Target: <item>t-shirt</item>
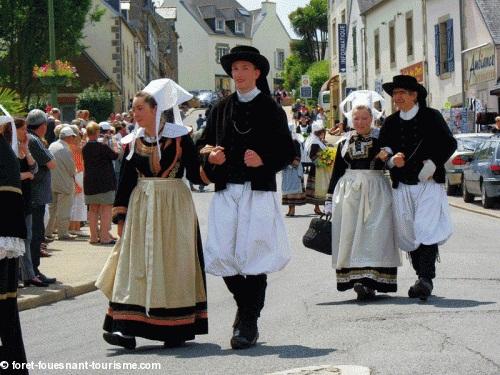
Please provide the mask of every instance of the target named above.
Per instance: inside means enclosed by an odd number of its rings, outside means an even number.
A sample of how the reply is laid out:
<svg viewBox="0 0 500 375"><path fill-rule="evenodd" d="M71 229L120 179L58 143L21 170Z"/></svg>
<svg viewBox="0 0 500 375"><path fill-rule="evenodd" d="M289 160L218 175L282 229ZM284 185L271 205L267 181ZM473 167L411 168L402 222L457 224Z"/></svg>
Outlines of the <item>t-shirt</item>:
<svg viewBox="0 0 500 375"><path fill-rule="evenodd" d="M116 179L112 161L118 158L119 154L115 152L108 146L96 141L90 141L83 147L82 151L84 162L84 189L85 195L94 195L116 190Z"/></svg>
<svg viewBox="0 0 500 375"><path fill-rule="evenodd" d="M41 139L36 134L29 134L29 143L28 145L30 152L38 165L38 172L36 173L32 182L32 205L34 206L47 204L51 202L51 173L49 169L46 165L55 158L45 146Z"/></svg>

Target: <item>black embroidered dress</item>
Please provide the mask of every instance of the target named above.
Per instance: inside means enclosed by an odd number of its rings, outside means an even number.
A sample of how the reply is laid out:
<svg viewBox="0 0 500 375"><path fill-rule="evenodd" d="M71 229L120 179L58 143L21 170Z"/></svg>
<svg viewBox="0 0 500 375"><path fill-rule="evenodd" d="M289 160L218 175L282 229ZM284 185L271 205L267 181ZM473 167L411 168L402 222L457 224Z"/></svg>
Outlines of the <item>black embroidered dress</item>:
<svg viewBox="0 0 500 375"><path fill-rule="evenodd" d="M160 138L161 157L159 161L156 139L136 138L133 156L130 160L124 158L113 210L113 218L115 222L126 218L122 236L116 245L96 284L110 300L110 306L104 322L104 329L109 332L118 331L126 335L164 341L171 339L191 340L197 334L208 333L206 289L203 254L198 222L190 191L182 179L185 171L188 179L195 184L202 183L199 174L200 166L193 142L189 135L175 138Z"/></svg>
<svg viewBox="0 0 500 375"><path fill-rule="evenodd" d="M332 246L333 266L336 270L337 282L337 290L343 291L353 288L355 283L360 283L367 287L382 292L395 292L397 288L397 267L401 265L400 254L396 244L392 213L392 200L389 180L383 173L384 163L374 157L380 152L380 144L373 134L362 136L353 131L347 135L345 140L339 144L327 198L332 200Z"/></svg>

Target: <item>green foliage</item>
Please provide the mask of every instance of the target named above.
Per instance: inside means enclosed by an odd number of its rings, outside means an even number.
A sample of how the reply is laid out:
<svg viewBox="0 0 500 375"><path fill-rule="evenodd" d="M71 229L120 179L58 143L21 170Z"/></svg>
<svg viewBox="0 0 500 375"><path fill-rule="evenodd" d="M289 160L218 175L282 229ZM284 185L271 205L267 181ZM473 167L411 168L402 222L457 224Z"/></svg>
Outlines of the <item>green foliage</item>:
<svg viewBox="0 0 500 375"><path fill-rule="evenodd" d="M48 2L44 0L0 0L0 56L0 84L11 88L18 92L25 102L29 102L30 96L35 92L40 91L40 83L32 75L33 65L43 63L49 59L48 10ZM94 8L93 12L89 12L93 0L54 0L55 22L56 56L59 60L70 60L80 54L84 48L82 44L83 36L82 32L87 16L94 21L99 19L102 15L99 8Z"/></svg>
<svg viewBox="0 0 500 375"><path fill-rule="evenodd" d="M284 70L284 85L286 90L290 91L293 89L298 90L300 83L301 75L303 75L307 69L308 64L301 60L299 56L295 54L291 54L285 61Z"/></svg>
<svg viewBox="0 0 500 375"><path fill-rule="evenodd" d="M308 74L310 78L313 94L313 98L317 98L321 87L323 83L329 79L329 60L324 60L315 63L310 66L307 70L306 74Z"/></svg>
<svg viewBox="0 0 500 375"><path fill-rule="evenodd" d="M113 101L112 94L108 91L102 86L94 85L96 86L91 86L83 90L83 92L78 95L77 102L77 109L85 109L90 110L91 116L95 118L97 122L104 121L106 120L111 112L113 112Z"/></svg>
<svg viewBox="0 0 500 375"><path fill-rule="evenodd" d="M304 7L297 8L294 12L290 13L289 17L293 29L302 39L305 44L304 51L307 56L307 61L319 61L325 58L328 35L328 4L327 0L310 0L310 3Z"/></svg>
<svg viewBox="0 0 500 375"><path fill-rule="evenodd" d="M23 115L26 113L24 104L20 99L18 94L14 90L4 87L0 87L0 102L7 111L12 115Z"/></svg>

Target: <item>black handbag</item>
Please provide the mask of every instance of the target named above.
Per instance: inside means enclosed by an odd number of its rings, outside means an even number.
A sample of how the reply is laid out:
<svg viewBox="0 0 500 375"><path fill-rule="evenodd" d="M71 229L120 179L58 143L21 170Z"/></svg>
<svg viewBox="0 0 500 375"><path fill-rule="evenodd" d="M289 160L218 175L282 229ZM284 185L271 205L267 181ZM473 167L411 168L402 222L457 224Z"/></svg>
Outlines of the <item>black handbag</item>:
<svg viewBox="0 0 500 375"><path fill-rule="evenodd" d="M304 235L302 241L304 246L311 249L315 250L324 254L331 255L332 253L332 231L331 216L326 214L325 219L322 214L319 218L313 218L311 221L308 229Z"/></svg>

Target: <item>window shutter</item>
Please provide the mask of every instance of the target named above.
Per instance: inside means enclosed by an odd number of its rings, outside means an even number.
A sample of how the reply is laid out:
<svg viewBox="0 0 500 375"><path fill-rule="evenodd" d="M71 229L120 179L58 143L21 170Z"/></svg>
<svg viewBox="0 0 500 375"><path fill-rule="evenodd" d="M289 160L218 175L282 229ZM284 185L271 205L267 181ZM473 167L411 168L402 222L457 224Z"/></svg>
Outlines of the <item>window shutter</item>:
<svg viewBox="0 0 500 375"><path fill-rule="evenodd" d="M440 76L440 35L439 24L436 24L435 27L435 61L436 75Z"/></svg>
<svg viewBox="0 0 500 375"><path fill-rule="evenodd" d="M453 73L454 69L454 48L453 23L453 19L450 19L446 21L447 43L447 53L448 71Z"/></svg>

